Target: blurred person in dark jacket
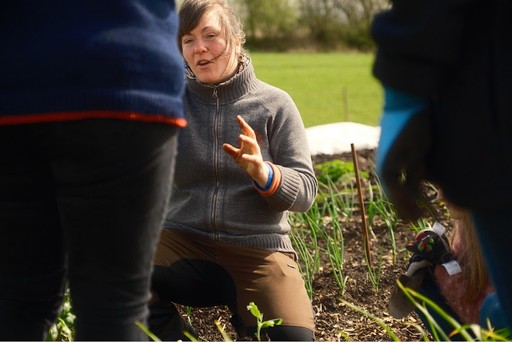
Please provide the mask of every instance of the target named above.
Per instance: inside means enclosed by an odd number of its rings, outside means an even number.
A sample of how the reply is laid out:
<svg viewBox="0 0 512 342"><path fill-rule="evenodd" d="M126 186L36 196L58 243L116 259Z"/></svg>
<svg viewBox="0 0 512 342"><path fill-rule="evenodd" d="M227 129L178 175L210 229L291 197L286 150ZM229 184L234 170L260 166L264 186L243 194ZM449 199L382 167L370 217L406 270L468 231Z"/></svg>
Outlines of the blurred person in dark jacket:
<svg viewBox="0 0 512 342"><path fill-rule="evenodd" d="M512 276L509 271L510 243L512 239L512 230L509 214L512 203L512 133L512 38L509 33L512 27L512 2L502 0L491 0L484 3L472 0L394 0L391 7L376 16L372 24L371 33L378 47L373 72L383 85L385 101L381 121L381 136L377 153L377 170L385 190L400 216L405 219L416 219L422 214L418 204L421 180L429 180L439 185L450 202L470 211L490 276L508 323L512 328Z"/></svg>

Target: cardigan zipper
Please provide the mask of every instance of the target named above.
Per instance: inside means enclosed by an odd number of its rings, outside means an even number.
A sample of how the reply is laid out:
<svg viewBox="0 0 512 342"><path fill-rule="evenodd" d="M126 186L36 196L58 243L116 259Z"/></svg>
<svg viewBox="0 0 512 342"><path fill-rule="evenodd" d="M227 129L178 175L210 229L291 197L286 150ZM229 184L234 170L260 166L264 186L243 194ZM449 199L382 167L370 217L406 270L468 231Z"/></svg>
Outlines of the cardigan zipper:
<svg viewBox="0 0 512 342"><path fill-rule="evenodd" d="M212 95L216 100L216 106L214 114L214 126L213 124L214 130L213 134L214 142L214 151L213 165L215 184L212 197L212 203L210 217L212 230L213 230L215 240L219 241L219 236L216 222L217 218L216 214L218 203L218 195L220 183L220 167L219 144L219 138L220 114L219 116L220 108L220 101L218 97L217 91L217 87L215 87Z"/></svg>

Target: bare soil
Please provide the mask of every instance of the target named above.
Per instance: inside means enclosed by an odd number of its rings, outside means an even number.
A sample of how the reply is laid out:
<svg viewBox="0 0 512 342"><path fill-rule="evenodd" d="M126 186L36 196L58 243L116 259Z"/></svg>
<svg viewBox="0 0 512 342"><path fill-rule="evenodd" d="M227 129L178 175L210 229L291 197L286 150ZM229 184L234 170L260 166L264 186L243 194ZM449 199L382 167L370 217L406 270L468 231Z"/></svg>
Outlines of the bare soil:
<svg viewBox="0 0 512 342"><path fill-rule="evenodd" d="M377 219L371 227L370 242L373 264L382 261L380 282L376 288L369 279L367 264L363 252L363 232L361 217L356 215L342 225L345 242L344 272L347 277L346 291L342 294L332 275L328 260L322 260L323 267L314 280L312 301L316 317L316 339L320 341L337 341L342 340L365 341L387 341L392 340L384 328L368 317L343 304L342 300L357 306L385 323L401 341L417 341L423 338L417 327L424 328L418 317L413 313L402 319L393 318L388 312L388 300L398 278L405 270L409 256L404 246L414 238L414 232L404 223L398 224L394 231L397 255L393 256L389 232L385 224ZM214 322L219 320L227 333L234 341L236 336L229 323L230 312L222 306L212 308L194 308L190 317L202 340L224 340ZM374 154L372 150L357 151L359 171L371 171L374 165L373 160ZM337 155L321 155L312 157L315 164L334 159L352 161L352 153L345 153ZM437 210L442 218L444 209L438 205ZM430 194L433 199L436 194Z"/></svg>

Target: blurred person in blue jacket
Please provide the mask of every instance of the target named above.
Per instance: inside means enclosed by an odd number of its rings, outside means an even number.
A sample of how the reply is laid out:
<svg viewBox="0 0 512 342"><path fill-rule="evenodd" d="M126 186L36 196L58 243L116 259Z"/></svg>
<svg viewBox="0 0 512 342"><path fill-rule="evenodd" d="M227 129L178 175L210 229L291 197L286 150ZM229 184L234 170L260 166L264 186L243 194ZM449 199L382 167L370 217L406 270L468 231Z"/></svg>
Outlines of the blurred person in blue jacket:
<svg viewBox="0 0 512 342"><path fill-rule="evenodd" d="M147 338L134 322L145 323L148 315L149 284L153 257L171 186L179 127L186 126L182 105L184 78L181 58L176 43L177 17L174 1L153 0L99 1L13 1L3 4L0 16L0 184L0 340L44 340L60 309L66 286L70 288L73 310L76 315L76 340L142 340Z"/></svg>

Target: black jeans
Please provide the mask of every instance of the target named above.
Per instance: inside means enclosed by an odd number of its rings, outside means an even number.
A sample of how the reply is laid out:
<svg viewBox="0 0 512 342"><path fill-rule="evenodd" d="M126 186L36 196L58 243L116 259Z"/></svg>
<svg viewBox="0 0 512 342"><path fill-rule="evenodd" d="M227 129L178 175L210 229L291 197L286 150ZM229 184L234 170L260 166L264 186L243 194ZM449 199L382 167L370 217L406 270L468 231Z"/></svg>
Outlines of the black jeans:
<svg viewBox="0 0 512 342"><path fill-rule="evenodd" d="M66 284L70 287L73 309L76 316L77 340L143 340L148 338L134 323L139 321L145 324L148 313L147 305L152 260L168 200L174 166L178 128L166 125L118 120L85 120L80 121L0 127L0 340L44 340L49 327L54 321L59 311Z"/></svg>

